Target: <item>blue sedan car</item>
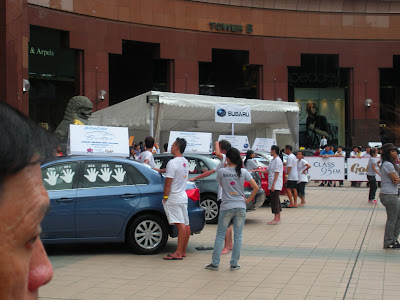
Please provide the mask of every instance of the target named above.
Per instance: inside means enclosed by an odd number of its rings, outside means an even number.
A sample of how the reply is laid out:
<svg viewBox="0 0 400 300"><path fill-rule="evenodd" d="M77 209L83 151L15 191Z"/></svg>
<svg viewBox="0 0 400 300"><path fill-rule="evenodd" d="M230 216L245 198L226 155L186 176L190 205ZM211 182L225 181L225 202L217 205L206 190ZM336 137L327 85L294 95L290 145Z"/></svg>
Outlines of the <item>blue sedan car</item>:
<svg viewBox="0 0 400 300"><path fill-rule="evenodd" d="M168 240L168 236L177 237L176 226L169 226L162 205L163 190L165 178L147 165L124 158L108 157L71 156L56 159L42 165L42 176L44 185L49 194L51 209L43 221L41 238L45 244L105 242L125 242L137 254L154 254L164 247ZM200 233L205 224L205 212L199 205L199 191L195 184L188 182L186 191L188 195L188 209L192 233Z"/></svg>

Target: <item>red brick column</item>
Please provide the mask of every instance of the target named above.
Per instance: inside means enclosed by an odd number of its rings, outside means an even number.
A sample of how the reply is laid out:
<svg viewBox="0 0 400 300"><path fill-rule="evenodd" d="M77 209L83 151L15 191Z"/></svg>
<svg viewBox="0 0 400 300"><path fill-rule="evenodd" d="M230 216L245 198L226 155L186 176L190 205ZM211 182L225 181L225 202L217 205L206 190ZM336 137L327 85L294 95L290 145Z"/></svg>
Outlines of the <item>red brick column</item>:
<svg viewBox="0 0 400 300"><path fill-rule="evenodd" d="M27 0L21 1L0 1L0 101L5 101L27 115L29 112L29 93L22 93L22 83L24 78L28 80L28 48L29 26L27 22Z"/></svg>

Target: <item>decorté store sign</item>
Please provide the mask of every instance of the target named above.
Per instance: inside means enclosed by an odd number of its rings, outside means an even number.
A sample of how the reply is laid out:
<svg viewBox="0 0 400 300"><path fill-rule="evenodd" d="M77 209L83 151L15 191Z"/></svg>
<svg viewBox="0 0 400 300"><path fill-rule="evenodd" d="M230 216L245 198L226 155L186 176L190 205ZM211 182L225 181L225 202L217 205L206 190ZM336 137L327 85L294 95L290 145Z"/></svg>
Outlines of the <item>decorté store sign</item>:
<svg viewBox="0 0 400 300"><path fill-rule="evenodd" d="M247 33L248 34L253 32L253 25L251 24L246 24L246 26L233 24L218 23L214 22L210 22L209 24L212 31L221 31L237 33L242 33L245 29L245 33Z"/></svg>

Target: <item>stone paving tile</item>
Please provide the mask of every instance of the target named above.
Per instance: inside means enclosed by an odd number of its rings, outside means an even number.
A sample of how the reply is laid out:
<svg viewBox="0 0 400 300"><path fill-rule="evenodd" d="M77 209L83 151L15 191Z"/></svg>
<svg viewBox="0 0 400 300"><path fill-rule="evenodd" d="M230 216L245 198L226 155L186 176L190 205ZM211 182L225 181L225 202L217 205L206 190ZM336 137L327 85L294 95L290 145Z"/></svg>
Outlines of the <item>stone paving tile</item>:
<svg viewBox="0 0 400 300"><path fill-rule="evenodd" d="M350 188L352 187L322 188L311 182L307 187L307 206L301 208L283 209L281 226L269 226L265 223L272 217L269 207L263 207L253 212L248 213L243 235L243 243L240 262L242 269L233 273L229 269L230 254L221 257L220 271L214 273L203 269L211 260L212 251L196 251L195 247L201 245L212 245L215 237L216 225L207 225L201 234L192 236L189 245L188 256L184 261L166 262L161 258L176 248L176 239L171 239L162 253L151 256L140 256L131 254L124 245L118 245L95 247L79 245L68 250L63 247L53 249L49 256L55 270L53 281L40 290L40 299L96 300L169 299L226 299L325 300L347 299L399 299L400 251L390 251L382 249L383 234L386 215L384 206L367 204L368 188Z"/></svg>

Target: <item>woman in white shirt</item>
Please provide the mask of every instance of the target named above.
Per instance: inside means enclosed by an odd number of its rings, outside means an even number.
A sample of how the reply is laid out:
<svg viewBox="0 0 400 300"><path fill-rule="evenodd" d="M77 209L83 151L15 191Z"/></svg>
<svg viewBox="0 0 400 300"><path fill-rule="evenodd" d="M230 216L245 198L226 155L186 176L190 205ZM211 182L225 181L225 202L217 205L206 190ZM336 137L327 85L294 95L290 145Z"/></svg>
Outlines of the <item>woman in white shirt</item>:
<svg viewBox="0 0 400 300"><path fill-rule="evenodd" d="M379 202L375 199L375 197L377 188L376 175L376 174L380 175L380 173L377 166L376 155L377 157L376 149L372 148L370 151L371 158L369 158L367 169L367 177L369 184L370 189L369 194L369 199L368 199L370 203L372 202L376 204Z"/></svg>
<svg viewBox="0 0 400 300"><path fill-rule="evenodd" d="M305 187L308 180L306 173L309 168L311 168L311 166L304 158L304 152L298 150L297 154L297 158L298 160L297 165L298 177L297 188L298 196L300 197L301 201L302 202L298 205L300 206L304 206L306 204L305 199Z"/></svg>
<svg viewBox="0 0 400 300"><path fill-rule="evenodd" d="M273 145L270 152L273 157L273 159L270 163L268 167L268 186L270 190L270 194L271 210L274 215L274 219L266 224L271 225L276 225L280 224L281 220L281 212L282 210L280 201L279 194L283 187L283 164L281 159L279 155L280 153L279 146Z"/></svg>

